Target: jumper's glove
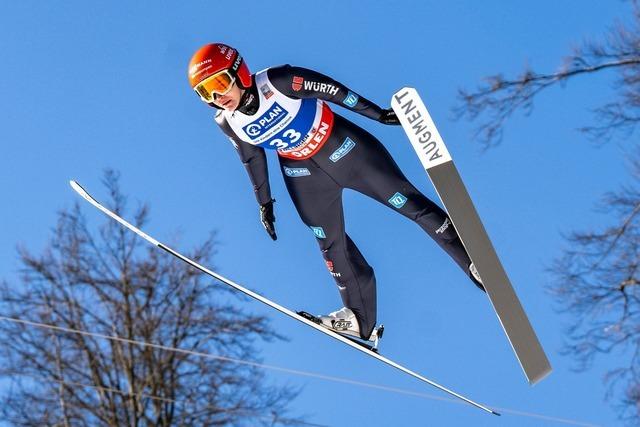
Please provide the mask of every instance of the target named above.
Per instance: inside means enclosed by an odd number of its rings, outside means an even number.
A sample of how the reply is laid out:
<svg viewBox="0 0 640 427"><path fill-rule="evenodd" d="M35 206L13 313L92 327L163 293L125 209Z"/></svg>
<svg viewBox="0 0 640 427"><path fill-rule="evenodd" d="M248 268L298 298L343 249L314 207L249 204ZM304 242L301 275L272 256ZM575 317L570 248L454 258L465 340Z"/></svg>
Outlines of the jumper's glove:
<svg viewBox="0 0 640 427"><path fill-rule="evenodd" d="M400 125L400 122L396 114L393 109L389 108L389 109L384 109L378 121L384 124L389 125Z"/></svg>
<svg viewBox="0 0 640 427"><path fill-rule="evenodd" d="M276 199L272 199L268 202L260 205L260 216L262 224L269 235L274 241L278 239L275 231L274 221L275 223L275 217L273 211L273 204Z"/></svg>

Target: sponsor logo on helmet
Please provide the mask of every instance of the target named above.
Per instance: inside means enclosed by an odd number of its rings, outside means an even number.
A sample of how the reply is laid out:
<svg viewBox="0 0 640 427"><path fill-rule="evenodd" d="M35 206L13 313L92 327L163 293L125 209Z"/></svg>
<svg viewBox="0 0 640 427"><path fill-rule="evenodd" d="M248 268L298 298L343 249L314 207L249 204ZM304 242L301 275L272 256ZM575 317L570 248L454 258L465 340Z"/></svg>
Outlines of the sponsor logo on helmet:
<svg viewBox="0 0 640 427"><path fill-rule="evenodd" d="M396 192L388 201L391 205L398 209L402 208L408 200L405 196L398 192Z"/></svg>
<svg viewBox="0 0 640 427"><path fill-rule="evenodd" d="M230 60L235 52L236 52L235 49L231 48L228 46L220 44L218 47L220 51L221 54L224 55L226 54L225 59Z"/></svg>
<svg viewBox="0 0 640 427"><path fill-rule="evenodd" d="M272 106L258 119L243 128L243 129L248 136L252 138L257 138L273 127L288 115L288 112L275 101Z"/></svg>
<svg viewBox="0 0 640 427"><path fill-rule="evenodd" d="M330 155L329 159L333 162L337 162L352 150L355 146L355 142L348 137L344 141L342 145Z"/></svg>
<svg viewBox="0 0 640 427"><path fill-rule="evenodd" d="M242 57L238 54L231 69L235 72L236 71L237 71L239 67L241 62L242 62ZM229 57L228 59L230 59Z"/></svg>
<svg viewBox="0 0 640 427"><path fill-rule="evenodd" d="M296 177L307 176L311 175L311 174L308 168L290 168L285 166L284 169L285 174L290 177Z"/></svg>
<svg viewBox="0 0 640 427"><path fill-rule="evenodd" d="M267 84L265 84L261 86L260 89L265 99L269 99L274 94L271 90Z"/></svg>
<svg viewBox="0 0 640 427"><path fill-rule="evenodd" d="M437 235L438 234L441 234L445 232L448 228L451 223L450 219L447 217L442 225L435 231Z"/></svg>
<svg viewBox="0 0 640 427"><path fill-rule="evenodd" d="M199 68L203 66L204 65L213 63L211 59L207 59L193 65L189 70L190 76L194 76L205 70L200 70L200 72L197 72ZM204 68L207 69L208 67Z"/></svg>
<svg viewBox="0 0 640 427"><path fill-rule="evenodd" d="M349 91L346 97L343 101L343 104L353 108L357 104L359 97L354 93L350 91Z"/></svg>
<svg viewBox="0 0 640 427"><path fill-rule="evenodd" d="M326 83L321 83L313 81L305 80L302 77L294 76L292 82L292 87L295 91L299 91L303 88L308 91L313 91L317 92L326 93L330 95L335 95L339 92L339 88L334 85Z"/></svg>

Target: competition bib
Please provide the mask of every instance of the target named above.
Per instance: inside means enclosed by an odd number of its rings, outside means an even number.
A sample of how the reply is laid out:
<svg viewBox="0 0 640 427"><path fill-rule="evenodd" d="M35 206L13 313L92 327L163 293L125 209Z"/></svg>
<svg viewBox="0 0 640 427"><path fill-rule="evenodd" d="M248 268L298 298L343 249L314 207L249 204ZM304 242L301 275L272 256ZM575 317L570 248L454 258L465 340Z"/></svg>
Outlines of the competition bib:
<svg viewBox="0 0 640 427"><path fill-rule="evenodd" d="M323 145L330 135L333 124L333 114L329 107L324 101L317 99L292 99L281 93L268 80L266 69L255 75L255 81L257 86L260 106L257 112L250 116L238 111L234 112L224 111L222 113L236 135L245 142L268 149L276 149L280 156L298 160L306 159L314 155Z"/></svg>

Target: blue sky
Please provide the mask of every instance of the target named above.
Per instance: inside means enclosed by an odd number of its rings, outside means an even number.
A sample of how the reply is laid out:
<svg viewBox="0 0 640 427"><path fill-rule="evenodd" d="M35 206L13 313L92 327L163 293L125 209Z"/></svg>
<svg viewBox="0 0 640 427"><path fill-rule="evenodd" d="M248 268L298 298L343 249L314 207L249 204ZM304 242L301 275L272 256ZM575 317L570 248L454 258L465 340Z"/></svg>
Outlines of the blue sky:
<svg viewBox="0 0 640 427"><path fill-rule="evenodd" d="M347 230L377 273L380 317L387 329L382 345L384 354L455 390L490 406L601 425L616 425L616 414L604 401L603 374L621 355L598 360L586 373L571 372L572 361L559 355L566 318L556 312L543 286L550 278L544 271L563 248L562 232L602 225L606 218L592 210L601 195L629 179L624 168L628 144L614 143L597 148L575 130L594 119L589 111L612 97L612 74L581 78L541 95L531 116L518 115L507 123L503 146L483 154L472 140L473 124L451 120L457 88L473 88L484 76L500 72L513 76L527 64L542 71L554 71L563 55L583 40L596 37L631 11L628 2L571 2L437 1L406 2L304 1L220 3L207 2L41 2L24 0L0 6L0 97L2 108L0 119L0 201L0 276L17 283L17 243L38 252L48 240L58 211L79 200L66 183L73 177L99 198L106 198L100 180L106 167L121 171L123 188L133 202L149 202L153 219L145 231L163 242L180 235L180 250L201 241L210 230L217 229L220 245L216 263L219 272L291 308L321 313L338 308L340 300L311 233L300 221L287 194L273 154L269 158L279 240L272 243L260 225L250 184L233 148L212 121L212 111L200 103L187 84L186 67L193 50L206 43L220 40L239 48L253 72L286 62L324 72L386 108L394 91L406 85L418 88L448 147L554 368L553 374L535 387L528 386L489 302L418 227L386 207L351 191L344 194ZM272 371L272 381L305 387L293 406L294 412L309 414L309 421L325 425L475 425L539 426L564 424L507 413L500 420L471 407L432 399ZM445 395L252 301L246 309L268 314L289 342L265 346L263 356L267 364L437 396ZM380 138L413 183L431 198L438 199L402 130L375 123L337 107L333 108ZM102 221L99 213L85 204L86 215Z"/></svg>

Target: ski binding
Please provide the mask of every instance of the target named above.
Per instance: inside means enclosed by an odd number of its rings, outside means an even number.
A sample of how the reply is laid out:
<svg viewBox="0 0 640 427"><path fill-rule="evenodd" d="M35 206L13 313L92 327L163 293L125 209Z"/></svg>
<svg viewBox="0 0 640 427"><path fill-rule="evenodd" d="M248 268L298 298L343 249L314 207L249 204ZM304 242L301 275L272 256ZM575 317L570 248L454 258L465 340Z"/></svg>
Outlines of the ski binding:
<svg viewBox="0 0 640 427"><path fill-rule="evenodd" d="M378 353L378 348L381 337L382 338L384 331L384 325L377 326L377 332L376 336L374 340L366 340L342 333L323 324L319 317L304 311L298 311L297 314L304 318L338 334L343 337L373 352Z"/></svg>

